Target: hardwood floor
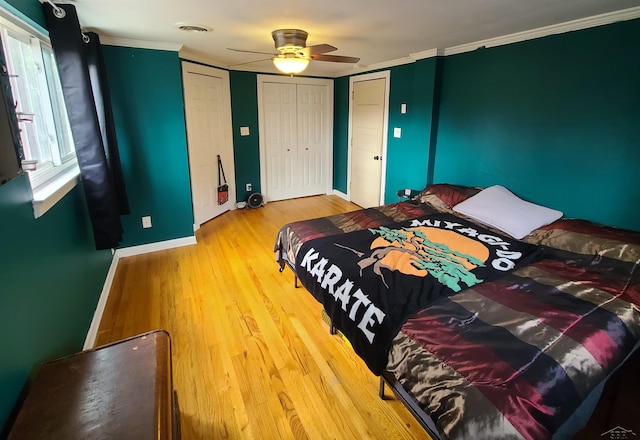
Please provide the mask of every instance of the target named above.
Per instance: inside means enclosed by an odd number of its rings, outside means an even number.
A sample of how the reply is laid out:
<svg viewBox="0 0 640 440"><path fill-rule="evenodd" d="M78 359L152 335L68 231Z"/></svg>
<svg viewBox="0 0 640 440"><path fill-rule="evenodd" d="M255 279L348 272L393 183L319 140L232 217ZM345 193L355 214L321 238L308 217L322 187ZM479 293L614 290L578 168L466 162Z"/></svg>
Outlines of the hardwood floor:
<svg viewBox="0 0 640 440"><path fill-rule="evenodd" d="M178 393L181 409L182 435L185 440L240 438L271 439L397 439L430 438L387 387L387 401L378 398L378 380L340 337L331 335L321 317L321 307L304 288L294 289L292 271L278 272L273 249L277 230L288 222L354 210L359 208L335 196L320 196L272 203L258 209L231 211L206 223L196 234L198 244L190 246L120 259L95 346L154 329L167 329L172 337L174 387Z"/></svg>

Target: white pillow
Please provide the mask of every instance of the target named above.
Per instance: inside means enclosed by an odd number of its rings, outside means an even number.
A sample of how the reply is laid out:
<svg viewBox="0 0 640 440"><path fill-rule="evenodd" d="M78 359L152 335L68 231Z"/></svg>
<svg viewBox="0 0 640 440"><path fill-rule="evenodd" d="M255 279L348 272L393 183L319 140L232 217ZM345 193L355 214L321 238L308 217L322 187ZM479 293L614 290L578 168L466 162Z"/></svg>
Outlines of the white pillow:
<svg viewBox="0 0 640 440"><path fill-rule="evenodd" d="M548 224L562 217L563 213L559 211L522 200L502 186L496 185L487 188L475 195L456 205L452 209L475 220L503 231L517 239L521 239L537 228Z"/></svg>

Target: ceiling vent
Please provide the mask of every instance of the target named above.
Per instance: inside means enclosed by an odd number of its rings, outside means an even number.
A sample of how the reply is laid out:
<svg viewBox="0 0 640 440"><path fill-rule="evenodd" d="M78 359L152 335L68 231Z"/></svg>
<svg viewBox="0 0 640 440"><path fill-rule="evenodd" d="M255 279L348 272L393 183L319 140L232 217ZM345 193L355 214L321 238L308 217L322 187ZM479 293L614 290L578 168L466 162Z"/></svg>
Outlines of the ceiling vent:
<svg viewBox="0 0 640 440"><path fill-rule="evenodd" d="M204 33L210 32L214 29L213 28L206 26L198 24L194 24L179 22L174 24L174 26L183 31L187 32Z"/></svg>

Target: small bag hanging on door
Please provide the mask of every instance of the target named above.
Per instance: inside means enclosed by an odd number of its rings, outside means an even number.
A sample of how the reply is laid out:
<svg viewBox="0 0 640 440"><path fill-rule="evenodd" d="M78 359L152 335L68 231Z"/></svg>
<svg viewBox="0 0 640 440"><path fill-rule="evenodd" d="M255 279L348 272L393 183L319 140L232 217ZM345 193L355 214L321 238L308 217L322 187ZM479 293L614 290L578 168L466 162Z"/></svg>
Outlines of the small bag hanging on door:
<svg viewBox="0 0 640 440"><path fill-rule="evenodd" d="M228 201L228 197L229 195L228 191L228 187L221 160L220 155L217 156L218 164L218 185L217 191L218 197L218 205L222 205Z"/></svg>

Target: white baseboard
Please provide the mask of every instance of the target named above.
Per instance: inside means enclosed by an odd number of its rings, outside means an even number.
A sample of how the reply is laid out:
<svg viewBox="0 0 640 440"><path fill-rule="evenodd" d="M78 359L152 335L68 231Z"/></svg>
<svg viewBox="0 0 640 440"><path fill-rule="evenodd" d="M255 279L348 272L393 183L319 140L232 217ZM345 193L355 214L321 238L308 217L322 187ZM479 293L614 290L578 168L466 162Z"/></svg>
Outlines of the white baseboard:
<svg viewBox="0 0 640 440"><path fill-rule="evenodd" d="M108 271L93 317L92 321L84 342L83 350L87 350L93 348L97 335L100 323L114 278L116 271L119 258L116 252L114 253L111 264Z"/></svg>
<svg viewBox="0 0 640 440"><path fill-rule="evenodd" d="M114 252L113 258L106 277L101 294L98 301L95 312L84 343L83 350L91 349L94 345L99 327L114 279L118 263L120 258L147 253L189 245L197 244L195 236L187 237L142 245L129 247L118 249Z"/></svg>
<svg viewBox="0 0 640 440"><path fill-rule="evenodd" d="M351 201L348 195L340 191L334 189L332 194L337 196L347 201Z"/></svg>
<svg viewBox="0 0 640 440"><path fill-rule="evenodd" d="M115 254L120 258L142 254L179 247L184 246L197 244L195 236L191 236L182 238L147 244L122 248L116 250Z"/></svg>

